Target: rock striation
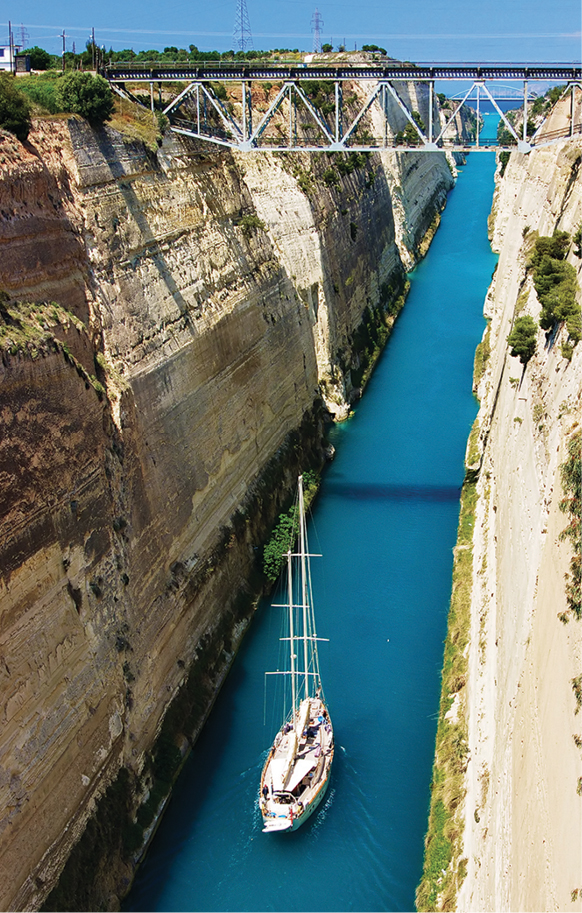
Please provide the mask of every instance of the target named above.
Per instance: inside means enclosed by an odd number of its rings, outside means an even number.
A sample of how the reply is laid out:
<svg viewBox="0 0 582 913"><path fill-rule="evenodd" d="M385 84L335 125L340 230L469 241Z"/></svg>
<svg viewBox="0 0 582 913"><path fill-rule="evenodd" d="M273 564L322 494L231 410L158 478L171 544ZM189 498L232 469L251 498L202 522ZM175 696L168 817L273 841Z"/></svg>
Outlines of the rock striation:
<svg viewBox="0 0 582 913"><path fill-rule="evenodd" d="M405 273L442 208L454 177L443 154L373 154L330 187L322 179L327 156L235 155L205 151L184 139L168 136L157 154L107 128L97 133L80 119L38 121L25 148L0 133L0 287L3 291L0 378L0 658L2 733L0 748L0 907L35 910L46 900L78 840L96 839L86 822L121 770L133 777L126 792L137 803L150 794L148 759L170 705L195 674L202 720L250 615L257 584L255 555L286 499L298 466L322 462L322 418L346 416L361 360L356 335L368 312L383 310L403 292ZM113 834L108 867L95 861L100 888L70 895L82 908L115 908L128 885L135 856L118 854L119 834Z"/></svg>

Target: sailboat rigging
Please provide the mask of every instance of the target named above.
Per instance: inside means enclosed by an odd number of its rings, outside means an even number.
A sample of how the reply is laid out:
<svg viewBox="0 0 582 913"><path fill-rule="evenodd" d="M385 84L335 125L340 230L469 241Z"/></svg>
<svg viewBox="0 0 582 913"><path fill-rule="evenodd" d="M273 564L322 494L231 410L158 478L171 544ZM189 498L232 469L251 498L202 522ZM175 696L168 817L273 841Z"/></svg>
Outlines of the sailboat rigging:
<svg viewBox="0 0 582 913"><path fill-rule="evenodd" d="M298 479L299 553L287 552L287 577L289 637L281 639L289 641L289 670L269 674L290 675L291 689L291 706L270 750L262 772L260 788L260 806L264 833L296 830L313 814L320 804L328 787L334 752L333 728L325 701L320 677L316 630L311 589L310 561L311 555L308 549L303 487L303 476ZM298 574L294 573L294 560L298 565Z"/></svg>

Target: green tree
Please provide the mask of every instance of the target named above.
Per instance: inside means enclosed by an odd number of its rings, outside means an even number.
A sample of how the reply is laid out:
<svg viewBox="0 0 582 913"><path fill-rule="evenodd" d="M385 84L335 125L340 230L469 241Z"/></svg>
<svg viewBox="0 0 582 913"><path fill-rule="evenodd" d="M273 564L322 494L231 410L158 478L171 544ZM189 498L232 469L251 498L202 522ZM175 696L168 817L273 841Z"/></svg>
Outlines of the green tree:
<svg viewBox="0 0 582 913"><path fill-rule="evenodd" d="M546 97L549 101L551 105L554 105L560 98L566 89L566 85L560 85L552 88L546 92Z"/></svg>
<svg viewBox="0 0 582 913"><path fill-rule="evenodd" d="M501 120L498 128L497 137L498 144L501 146L506 146L517 145L517 141L514 136L510 131L504 124Z"/></svg>
<svg viewBox="0 0 582 913"><path fill-rule="evenodd" d="M581 308L577 301L578 282L576 269L565 260L570 243L570 237L567 232L555 231L552 237L543 236L536 239L535 246L531 256L529 265L533 268L534 285L542 308L539 325L546 330L551 330L558 322L565 322L571 338L575 344L582 338L582 321Z"/></svg>
<svg viewBox="0 0 582 913"><path fill-rule="evenodd" d="M529 314L516 319L513 329L508 337L507 342L512 349L511 356L519 356L521 363L525 365L534 354L536 347L537 324Z"/></svg>
<svg viewBox="0 0 582 913"><path fill-rule="evenodd" d="M29 102L16 85L14 77L7 73L0 73L0 126L16 135L22 143L26 140L31 127L30 108Z"/></svg>
<svg viewBox="0 0 582 913"><path fill-rule="evenodd" d="M331 44L327 43L323 43L325 44L322 44L322 52L324 53L328 53L332 52L333 48Z"/></svg>
<svg viewBox="0 0 582 913"><path fill-rule="evenodd" d="M113 95L107 81L101 77L85 72L73 72L64 77L59 85L58 96L61 107L63 111L79 114L84 117L93 125L98 126L110 119L114 109Z"/></svg>
<svg viewBox="0 0 582 913"><path fill-rule="evenodd" d="M537 238L530 260L532 266L537 267L544 256L548 256L556 260L564 260L568 250L570 239L569 233L563 231L555 230L552 236L541 236Z"/></svg>
<svg viewBox="0 0 582 913"><path fill-rule="evenodd" d="M45 49L35 46L26 51L26 54L30 56L30 62L32 70L46 70L50 68L51 62L51 56Z"/></svg>

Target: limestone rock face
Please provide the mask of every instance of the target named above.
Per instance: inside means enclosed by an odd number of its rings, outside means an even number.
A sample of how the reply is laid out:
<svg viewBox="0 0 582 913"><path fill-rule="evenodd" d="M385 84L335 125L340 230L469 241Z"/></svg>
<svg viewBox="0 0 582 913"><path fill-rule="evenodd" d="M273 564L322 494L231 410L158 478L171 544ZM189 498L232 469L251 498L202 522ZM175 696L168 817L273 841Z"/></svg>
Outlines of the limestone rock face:
<svg viewBox="0 0 582 913"><path fill-rule="evenodd" d="M582 152L579 139L525 155L513 153L495 194L491 228L494 246L501 254L485 307L490 326L491 357L479 388L481 406L478 418L482 456L475 534L471 640L469 656L469 745L464 856L468 859L468 873L457 902L458 910L513 909L573 910L572 891L582 883L582 805L576 793L581 754L572 737L580 728L571 680L581 672L580 622L561 623L557 616L566 610L564 580L572 552L570 543L558 539L568 520L558 509L562 494L559 468L567 456L567 445L582 415L582 351L579 343L570 362L562 356L561 345L568 338L565 327L549 338L539 329L536 353L525 369L510 353L506 341L517 312L539 317L540 306L526 267L532 232L551 236L556 228L574 233L582 221L582 187L578 173ZM580 260L571 249L568 259L580 273Z"/></svg>
<svg viewBox="0 0 582 913"><path fill-rule="evenodd" d="M82 215L75 202L71 170L73 163L68 130L64 124L40 122L35 129L35 137L43 156L34 155L34 147L21 145L11 134L0 133L0 148L3 154L0 188L0 211L2 215L2 229L0 237L0 288L9 293L17 293L24 301L30 297L47 300L56 299L73 310L87 315L85 289L87 277Z"/></svg>
<svg viewBox="0 0 582 913"><path fill-rule="evenodd" d="M0 904L4 909L37 908L51 889L98 798L122 764L139 773L168 707L209 636L224 638L224 666L242 629L219 634L240 593L246 594L255 554L285 498L285 490L257 496L261 510L253 521L232 522L263 474L322 397L335 415L347 414L354 336L366 307L377 308L388 285L399 283L453 181L444 155L373 156L331 188L320 179L325 165L305 156L237 155L199 150L186 140L168 137L156 156L107 128L96 135L82 120L37 123L26 148L0 133L3 161L0 165L0 286L12 301L55 301L82 321L61 324L42 351L2 344L0 464L0 663L2 731L0 750ZM322 457L321 430L315 422L306 445ZM308 191L299 179L297 165L310 174ZM111 896L120 891L112 874Z"/></svg>

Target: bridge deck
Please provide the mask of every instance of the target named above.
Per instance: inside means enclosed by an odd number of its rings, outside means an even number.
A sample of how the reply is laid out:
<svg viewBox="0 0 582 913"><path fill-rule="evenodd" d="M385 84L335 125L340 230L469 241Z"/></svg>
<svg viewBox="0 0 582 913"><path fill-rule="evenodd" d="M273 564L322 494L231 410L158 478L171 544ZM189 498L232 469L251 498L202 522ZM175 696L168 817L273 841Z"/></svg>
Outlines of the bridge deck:
<svg viewBox="0 0 582 913"><path fill-rule="evenodd" d="M186 66L165 65L143 66L117 64L103 68L102 75L110 81L135 81L216 80L224 81L313 80L339 81L360 80L420 81L449 80L493 81L502 79L536 81L576 81L582 79L582 67L574 65L549 64L515 65L459 64L403 65L391 65L383 63L349 64L327 64L315 63L291 64L223 63L205 63Z"/></svg>

